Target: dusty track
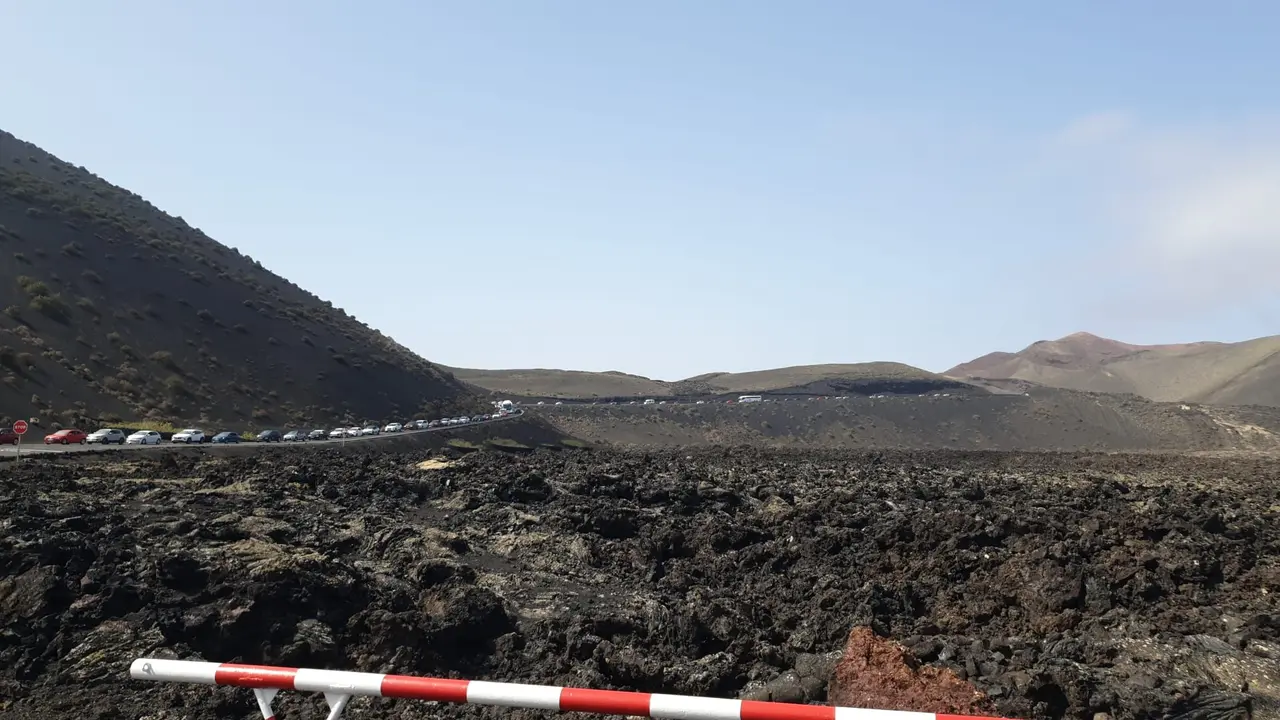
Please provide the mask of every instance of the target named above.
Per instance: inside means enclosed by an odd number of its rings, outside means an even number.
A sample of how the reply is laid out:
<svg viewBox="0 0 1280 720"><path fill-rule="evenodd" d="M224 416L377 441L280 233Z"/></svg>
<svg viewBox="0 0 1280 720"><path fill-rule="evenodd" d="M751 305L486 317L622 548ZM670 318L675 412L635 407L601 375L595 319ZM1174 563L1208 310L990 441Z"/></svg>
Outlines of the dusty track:
<svg viewBox="0 0 1280 720"><path fill-rule="evenodd" d="M743 692L824 701L824 683L800 682L819 654L839 649L855 625L901 640L922 661L951 669L988 695L993 711L1020 717L1244 717L1278 717L1280 498L1276 466L1263 461L1172 457L938 453L544 452L520 457L483 453L418 470L424 455L299 449L255 457L63 458L7 468L0 481L0 714L14 718L246 718L254 711L248 691L134 683L123 679L130 659L146 654L732 696ZM363 717L521 717L517 711L362 701ZM286 717L319 717L317 697L289 693L276 707Z"/></svg>

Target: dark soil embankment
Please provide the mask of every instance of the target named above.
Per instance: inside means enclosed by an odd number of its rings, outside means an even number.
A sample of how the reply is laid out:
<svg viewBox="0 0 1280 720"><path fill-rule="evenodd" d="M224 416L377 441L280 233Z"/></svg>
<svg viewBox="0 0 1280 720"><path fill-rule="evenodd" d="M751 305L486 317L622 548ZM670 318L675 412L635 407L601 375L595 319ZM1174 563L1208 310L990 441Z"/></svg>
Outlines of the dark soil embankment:
<svg viewBox="0 0 1280 720"><path fill-rule="evenodd" d="M774 453L734 451L628 454L578 451L515 456L484 452L419 467L424 455L299 449L247 457L94 458L26 463L0 474L0 715L15 718L248 718L255 710L248 691L132 682L124 678L132 658L153 655L714 695L826 700L826 683L812 682L817 655L844 648L851 627L864 626L900 641L922 662L950 670L986 694L993 711L1012 717L1197 717L1277 717L1280 492L1275 465L1214 459L1021 455ZM364 718L529 717L531 713L358 699ZM320 717L318 696L285 692L276 707L285 717ZM852 684L843 690L860 698L867 688Z"/></svg>
<svg viewBox="0 0 1280 720"><path fill-rule="evenodd" d="M787 448L894 448L1037 451L1041 450L1150 451L1279 450L1280 446L1280 413L1275 408L1202 406L1152 402L1135 397L1039 388L1028 393L999 395L945 392L927 394L742 404L664 405L551 405L530 407L531 415L543 417L568 434L590 441L624 446L685 447L692 445L748 445Z"/></svg>

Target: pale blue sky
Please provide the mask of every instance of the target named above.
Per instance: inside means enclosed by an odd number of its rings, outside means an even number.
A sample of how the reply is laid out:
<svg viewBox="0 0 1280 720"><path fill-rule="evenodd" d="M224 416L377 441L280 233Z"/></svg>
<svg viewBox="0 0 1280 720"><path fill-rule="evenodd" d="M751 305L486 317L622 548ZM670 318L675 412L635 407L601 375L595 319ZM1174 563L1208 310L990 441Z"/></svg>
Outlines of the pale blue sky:
<svg viewBox="0 0 1280 720"><path fill-rule="evenodd" d="M7 70L0 74L0 126L141 195L438 362L457 366L616 369L670 380L702 372L825 362L896 360L938 371L988 351L1086 330L1131 342L1234 340L1280 332L1280 42L1280 6L1273 2L777 1L557 1L0 0Z"/></svg>

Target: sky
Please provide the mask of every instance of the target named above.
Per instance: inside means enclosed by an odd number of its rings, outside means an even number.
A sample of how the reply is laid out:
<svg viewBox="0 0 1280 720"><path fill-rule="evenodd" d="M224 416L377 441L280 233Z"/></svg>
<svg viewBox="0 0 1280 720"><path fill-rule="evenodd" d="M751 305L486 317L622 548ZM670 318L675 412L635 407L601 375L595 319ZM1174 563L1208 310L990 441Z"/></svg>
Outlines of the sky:
<svg viewBox="0 0 1280 720"><path fill-rule="evenodd" d="M671 380L698 374L805 364L891 360L939 371L986 353L1083 330L1133 343L1239 340L1280 332L1280 42L1280 4L1272 2L1107 1L811 1L389 0L0 0L7 71L0 74L0 127L140 195L390 335L432 361L457 367L616 370Z"/></svg>

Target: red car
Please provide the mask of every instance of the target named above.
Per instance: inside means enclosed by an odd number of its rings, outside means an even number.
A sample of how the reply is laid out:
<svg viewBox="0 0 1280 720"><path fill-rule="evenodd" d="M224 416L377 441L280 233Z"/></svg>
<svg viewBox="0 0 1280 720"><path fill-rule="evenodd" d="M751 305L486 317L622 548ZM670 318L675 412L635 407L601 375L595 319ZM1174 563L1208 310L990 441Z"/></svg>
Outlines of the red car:
<svg viewBox="0 0 1280 720"><path fill-rule="evenodd" d="M44 437L44 444L58 444L67 445L73 443L85 444L88 435L80 429L69 428L58 431Z"/></svg>
<svg viewBox="0 0 1280 720"><path fill-rule="evenodd" d="M10 428L0 429L0 444L9 444L16 445L19 440L19 435Z"/></svg>

